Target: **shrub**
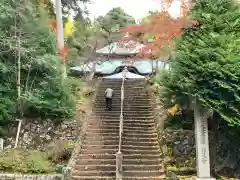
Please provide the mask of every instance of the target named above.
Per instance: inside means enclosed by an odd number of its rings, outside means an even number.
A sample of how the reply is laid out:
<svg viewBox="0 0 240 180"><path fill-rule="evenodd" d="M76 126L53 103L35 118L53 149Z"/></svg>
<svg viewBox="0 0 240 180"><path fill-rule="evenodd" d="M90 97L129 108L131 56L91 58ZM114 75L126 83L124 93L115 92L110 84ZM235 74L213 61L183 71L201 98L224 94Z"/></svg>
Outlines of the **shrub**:
<svg viewBox="0 0 240 180"><path fill-rule="evenodd" d="M0 170L7 172L11 172L26 173L32 174L53 173L55 169L54 168L53 164L49 161L45 153L33 150L19 149L10 149L4 151L0 153Z"/></svg>
<svg viewBox="0 0 240 180"><path fill-rule="evenodd" d="M72 93L71 92L72 88L73 87L77 86L73 83L72 79L70 82L67 78L62 84L59 77L57 78L52 78L48 77L47 80L40 83L38 88L31 92L27 92L24 96L24 100L25 100L28 107L28 111L25 115L29 116L34 114L34 116L47 117L70 118L75 114L75 99Z"/></svg>
<svg viewBox="0 0 240 180"><path fill-rule="evenodd" d="M74 145L73 141L69 140L63 140L59 139L54 141L47 147L47 152L48 158L52 160L52 161L56 163L60 163L62 162L70 159L72 151L74 147Z"/></svg>

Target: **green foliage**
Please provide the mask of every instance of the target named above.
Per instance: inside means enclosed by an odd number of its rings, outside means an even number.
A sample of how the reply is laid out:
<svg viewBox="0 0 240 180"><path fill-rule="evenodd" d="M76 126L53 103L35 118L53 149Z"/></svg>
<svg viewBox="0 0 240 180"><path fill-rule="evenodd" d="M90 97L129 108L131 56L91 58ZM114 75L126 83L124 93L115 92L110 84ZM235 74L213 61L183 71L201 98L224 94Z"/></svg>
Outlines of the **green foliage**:
<svg viewBox="0 0 240 180"><path fill-rule="evenodd" d="M113 30L117 25L119 30L119 28L122 28L127 27L127 26L135 24L135 19L131 16L125 13L123 9L119 7L118 8L114 8L109 11L105 16L100 16L97 20L99 21L99 25L100 23L102 29L108 32Z"/></svg>
<svg viewBox="0 0 240 180"><path fill-rule="evenodd" d="M87 3L91 1L89 0L61 0L63 8L63 10L62 8L64 14L69 14L71 10L72 11L79 13L82 13L83 12L83 8L82 10L80 4Z"/></svg>
<svg viewBox="0 0 240 180"><path fill-rule="evenodd" d="M23 1L27 4L17 4L12 0L3 0L1 3L0 10L1 14L0 19L1 23L0 28L0 48L1 52L0 61L0 126L4 125L16 116L17 100L17 91L16 84L17 68L18 50L20 49L21 75L21 102L23 114L28 115L32 115L46 117L54 117L67 118L73 116L75 109L75 101L72 95L71 91L74 85L72 79L66 79L63 83L60 77L61 75L61 60L56 54L56 38L50 31L45 19L44 23L36 4L30 4L34 1ZM19 31L21 32L20 36L20 48L18 46L18 38L15 38L15 34L19 35ZM15 18L17 23L15 28Z"/></svg>
<svg viewBox="0 0 240 180"><path fill-rule="evenodd" d="M105 37L108 41L108 43L111 43L119 39L120 36L118 32L120 28L129 27L127 26L132 25L136 23L134 18L131 16L125 13L123 9L119 7L118 8L114 8L110 10L107 14L103 16L99 16L97 19L97 24L96 24L101 30L103 37Z"/></svg>
<svg viewBox="0 0 240 180"><path fill-rule="evenodd" d="M42 81L39 85L39 87L35 89L31 92L27 92L24 96L23 99L27 101L29 106L28 110L28 114L25 113L25 115L32 116L48 117L69 118L73 116L75 112L75 102L74 97L70 92L70 87L73 85L66 81L62 84L60 77L55 78L47 77L49 78L44 81Z"/></svg>
<svg viewBox="0 0 240 180"><path fill-rule="evenodd" d="M53 165L47 158L46 154L42 153L42 152L23 149L9 149L11 150L6 150L2 152L0 152L0 171L11 172L28 173L33 174L38 173L36 174L47 173L54 173L55 169Z"/></svg>
<svg viewBox="0 0 240 180"><path fill-rule="evenodd" d="M199 0L196 4L192 10L191 9L190 17L198 21L200 24L194 27L185 29L182 38L178 40L174 57L171 63L171 70L162 75L162 80L164 101L170 104L176 102L183 106L186 106L190 104L195 100L201 104L217 113L225 120L234 125L240 125L240 90L239 86L240 76L240 51L239 47L240 43L240 25L239 21L240 17L240 11L239 6L235 4L235 1L229 0Z"/></svg>
<svg viewBox="0 0 240 180"><path fill-rule="evenodd" d="M114 8L109 11L105 16L100 16L92 23L88 17L83 16L83 13L78 13L74 18L75 26L75 30L72 36L68 38L67 42L67 46L69 50L68 59L72 62L68 62L68 66L77 66L87 61L95 60L96 56L95 52L97 49L107 45L120 39L123 35L119 33L119 28L126 27L130 25L135 24L134 18L124 12L124 10L120 8Z"/></svg>
<svg viewBox="0 0 240 180"><path fill-rule="evenodd" d="M73 142L69 140L55 140L54 142L50 143L50 144L47 148L47 154L48 156L53 162L58 163L62 163L64 161L68 161L70 159L72 151L73 151L74 146L74 142Z"/></svg>

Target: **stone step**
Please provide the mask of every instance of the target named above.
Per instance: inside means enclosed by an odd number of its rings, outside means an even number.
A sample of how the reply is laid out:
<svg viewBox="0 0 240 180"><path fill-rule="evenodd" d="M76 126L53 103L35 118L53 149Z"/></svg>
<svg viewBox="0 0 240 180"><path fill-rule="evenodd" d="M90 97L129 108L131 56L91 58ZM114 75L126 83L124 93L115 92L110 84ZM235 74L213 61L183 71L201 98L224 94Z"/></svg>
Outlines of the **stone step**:
<svg viewBox="0 0 240 180"><path fill-rule="evenodd" d="M141 138L155 138L156 140L157 136L157 133L148 133L150 134L142 133L135 133L127 132L129 133L125 133L124 136L127 137L132 137L130 138L135 137L136 139ZM119 132L110 133L104 132L89 132L87 136L107 136L105 137L110 136L114 136L118 137L119 136Z"/></svg>
<svg viewBox="0 0 240 180"><path fill-rule="evenodd" d="M143 119L144 120L130 119L129 118L127 119L123 118L123 125L126 126L135 126L136 124L136 127L151 127L151 124L153 128L155 126L155 122L153 120ZM119 121L120 123L119 117L115 119L100 119L96 122L95 120L91 120L103 126L107 124L110 126L110 125L115 126L119 126Z"/></svg>
<svg viewBox="0 0 240 180"><path fill-rule="evenodd" d="M150 137L158 139L156 138L158 137L156 132L152 133L153 132L144 132L138 131L134 132L130 131L125 131L124 129L124 134L122 135L126 137L129 136L133 136L137 138L135 139L142 137L142 138L145 137L149 137L150 139Z"/></svg>
<svg viewBox="0 0 240 180"><path fill-rule="evenodd" d="M144 88L140 89L139 88L137 89L127 88L129 89L125 88L124 89L124 94L128 93L126 94L131 95L129 94L135 95L140 95L138 94L149 96L147 89ZM97 92L99 93L96 95L100 95L105 94L105 90L107 89L101 88L100 89L99 88ZM114 95L121 94L121 88L117 89L114 89L113 92Z"/></svg>
<svg viewBox="0 0 240 180"><path fill-rule="evenodd" d="M102 81L101 82L100 84L102 85L107 84L105 85L114 84L120 84L121 86L122 82L122 79L115 80L117 79L110 81L112 80L106 80L106 79ZM128 80L130 79L126 80L125 79L124 84L127 84L134 85L134 87L138 85L144 84L144 81L140 80L142 81L138 80Z"/></svg>
<svg viewBox="0 0 240 180"><path fill-rule="evenodd" d="M156 149L152 149L151 151L147 150L137 149L127 149L124 147L122 147L122 153L127 155L130 154L134 154L151 155L159 155L160 153L160 151ZM88 148L82 149L81 153L84 154L94 154L94 153L98 154L102 153L103 154L112 154L117 152L118 148L114 149L101 148L97 149L91 149L90 147Z"/></svg>
<svg viewBox="0 0 240 180"><path fill-rule="evenodd" d="M128 92L130 92L134 90L137 91L143 91L145 90L146 92L146 87L139 85L141 86L135 86L133 89L133 86L129 84L130 85L126 84L124 86L124 90ZM120 92L121 90L122 85L117 85L107 86L103 85L105 86L99 86L98 90L99 92L103 92L108 88L110 88L114 90L112 91L116 91Z"/></svg>
<svg viewBox="0 0 240 180"><path fill-rule="evenodd" d="M140 108L132 106L133 107L123 107L123 113L125 113L126 114L131 112L142 113L148 112L149 113L154 113L154 110L151 108ZM101 113L105 112L109 112L110 111L106 108L106 104L105 106L99 107L95 107L92 109L94 113L97 112L101 112ZM112 106L112 110L111 108L110 113L116 112L120 113L121 112L121 108L119 107Z"/></svg>
<svg viewBox="0 0 240 180"><path fill-rule="evenodd" d="M158 159L160 158L160 154L159 153L157 154L144 154L136 153L132 153L130 154L123 154L123 158L126 159L147 159L151 160L151 159L153 160Z"/></svg>
<svg viewBox="0 0 240 180"><path fill-rule="evenodd" d="M118 141L119 137L117 136L86 136L85 140L88 141L98 140L99 141L111 140L115 141L114 140ZM143 138L139 137L141 138L137 137L139 138L133 137L122 137L122 140L125 141L134 141L149 142L155 142L156 140L155 136L154 138Z"/></svg>
<svg viewBox="0 0 240 180"><path fill-rule="evenodd" d="M101 84L100 83L99 88L104 88L102 89L110 88L114 88L112 89L116 88L115 89L119 88L119 90L122 86L122 83L118 83L112 82L114 83ZM139 89L139 88L143 89L146 88L143 84L135 83L126 83L125 81L124 86L125 87L130 87L135 89Z"/></svg>
<svg viewBox="0 0 240 180"><path fill-rule="evenodd" d="M143 133L147 135L149 135L156 134L156 130L154 129L147 129L149 130L143 129L129 129L125 128L124 130L123 128L124 134L124 135L127 134L132 133L130 134L137 133ZM113 129L105 128L107 129L103 128L105 129L100 128L96 129L90 128L88 131L92 133L92 132L107 133L115 133L117 132L118 134L118 130L117 129Z"/></svg>
<svg viewBox="0 0 240 180"><path fill-rule="evenodd" d="M122 148L122 153L126 155L132 154L136 154L149 155L159 155L160 153L160 151L156 149L150 150L152 151L147 150L133 149L128 149Z"/></svg>
<svg viewBox="0 0 240 180"><path fill-rule="evenodd" d="M97 165L93 165L89 164L91 165L77 165L75 166L75 170L82 171L86 170L89 171L115 171L116 169L116 165L105 164ZM123 165L123 171L130 171L128 170L137 171L160 171L162 169L161 166L157 165Z"/></svg>
<svg viewBox="0 0 240 180"><path fill-rule="evenodd" d="M159 146L155 145L156 146L150 145L152 146L141 145L143 146L138 145L134 146L135 145L130 145L122 144L121 148L123 149L132 150L144 150L148 151L155 150L161 151L159 150ZM94 145L84 144L82 148L83 150L86 149L92 148L95 149L115 149L117 152L118 148L118 144L116 143L117 144L107 145L103 145L105 144L99 145Z"/></svg>
<svg viewBox="0 0 240 180"><path fill-rule="evenodd" d="M124 122L130 122L128 123L132 122L139 123L144 123L148 122L150 123L154 123L154 119L153 121L154 117L155 119L154 115L151 115L147 116L142 116L126 117L126 116L122 118L124 118ZM94 113L93 113L91 117L90 116L89 120L93 120L106 122L107 121L113 121L111 122L119 121L119 117L106 116L104 117L101 115ZM120 117L120 114L119 115Z"/></svg>
<svg viewBox="0 0 240 180"><path fill-rule="evenodd" d="M109 171L89 171L87 170L83 171L73 170L72 174L74 175L72 176L112 176L114 177L116 173L116 172L115 170Z"/></svg>
<svg viewBox="0 0 240 180"><path fill-rule="evenodd" d="M101 120L93 123L92 122L87 126L95 127L99 126L104 127L115 128L119 128L119 120L113 121L111 121L105 122ZM127 127L136 128L155 128L155 123L136 123L128 121L127 122L124 118L124 122L123 126L127 128Z"/></svg>
<svg viewBox="0 0 240 180"><path fill-rule="evenodd" d="M98 153L90 154L79 154L78 157L80 161L81 157L83 159L115 159L116 157L116 152L111 152L113 153L97 154ZM139 154L135 153L137 154L125 154L124 153L123 158L128 159L156 159L160 158L160 155L159 154L155 155L147 154Z"/></svg>
<svg viewBox="0 0 240 180"><path fill-rule="evenodd" d="M99 85L99 88L121 88L122 86L122 82L118 83L114 82L113 83L107 82L109 83L104 83ZM125 82L124 85L124 87L131 87L136 89L140 88L144 88L146 87L142 84L141 83Z"/></svg>
<svg viewBox="0 0 240 180"><path fill-rule="evenodd" d="M83 154L95 154L93 153L100 154L106 154L104 153L108 154L111 154L116 153L116 149L105 149L107 148L103 149L95 149L85 148L87 149L82 149L81 152Z"/></svg>
<svg viewBox="0 0 240 180"><path fill-rule="evenodd" d="M130 102L138 104L142 103L140 104L147 104L151 102L153 100L149 98L143 98L145 99L139 98L126 97L124 98L125 102ZM94 101L95 103L99 103L106 102L106 101L105 97L97 97ZM112 101L115 102L120 102L121 100L120 96L117 98L116 96L115 98L113 97Z"/></svg>
<svg viewBox="0 0 240 180"><path fill-rule="evenodd" d="M128 121L135 120L139 122L141 122L141 119L143 120L142 122L144 122L144 119L147 119L147 121L152 121L153 123L153 119L154 113L150 113L146 114L147 113L143 113L139 114L123 114L123 118L127 120ZM92 112L94 113L92 117L92 118L95 117L95 119L98 119L102 121L107 121L113 119L118 120L120 115L120 113L114 113L116 114L104 112L105 113L98 113ZM150 119L152 120L149 120Z"/></svg>
<svg viewBox="0 0 240 180"><path fill-rule="evenodd" d="M93 113L97 114L98 113L102 113L100 114L107 113L112 113L110 114L119 113L120 111L120 107L119 109L115 109L113 105L112 107L114 108L111 110L109 110L104 107L102 107L102 109L97 108L99 109L97 109L93 108ZM127 110L126 108L124 112L123 110L123 114L134 114L145 113L147 114L155 112L153 110L145 109L137 110L133 110L128 108Z"/></svg>
<svg viewBox="0 0 240 180"><path fill-rule="evenodd" d="M141 127L141 126L145 127L149 127L151 125L155 126L155 122L152 120L145 119L141 120L136 119L138 118L132 119L128 119L132 117L123 117L123 124L126 126L134 126L136 123L136 127ZM96 120L91 120L95 122L101 124L99 125L104 125L108 123L109 123L109 125L119 126L120 119L119 117L115 117L115 119L109 119L111 118L107 119L108 118L104 119L100 119L96 122Z"/></svg>
<svg viewBox="0 0 240 180"><path fill-rule="evenodd" d="M158 159L128 159L124 158L123 160L123 164L126 165L159 165L160 167L161 163L162 163L160 158Z"/></svg>
<svg viewBox="0 0 240 180"><path fill-rule="evenodd" d="M116 177L114 176L92 176L86 175L88 176L81 176L75 175L71 177L71 180L116 180ZM129 180L131 180L130 178Z"/></svg>
<svg viewBox="0 0 240 180"><path fill-rule="evenodd" d="M147 111L154 112L154 109L151 107L144 107L130 106L127 106L123 107L123 112L134 111ZM108 111L110 110L106 109L106 105L102 105L104 106L96 106L92 108L93 112L98 111ZM113 106L112 104L112 108L111 111L116 111L120 112L121 111L121 107L119 106Z"/></svg>
<svg viewBox="0 0 240 180"><path fill-rule="evenodd" d="M152 110L153 108L153 107L149 105L149 106L140 105L139 103L139 105L135 105L133 106L129 104L125 104L124 106L123 104L123 110L128 109L134 109L135 111L138 110L146 110L144 109L148 110ZM104 103L100 104L96 104L93 108L95 110L100 110L104 111L107 109L105 108L106 104ZM116 110L114 109L120 110L121 106L120 104L116 104L112 106L112 110Z"/></svg>
<svg viewBox="0 0 240 180"><path fill-rule="evenodd" d="M128 145L139 146L137 145L142 146L157 146L158 148L159 144L157 140L154 142L149 141L145 142L139 141L135 141L123 140L123 145Z"/></svg>
<svg viewBox="0 0 240 180"><path fill-rule="evenodd" d="M111 125L107 124L101 124L101 122L97 122L96 124L90 124L89 123L88 128L95 129L99 128L100 129L104 129L119 130L119 123L114 124L116 125L109 124ZM132 126L127 124L123 124L123 129L128 130L137 130L152 131L156 131L154 127L155 126Z"/></svg>
<svg viewBox="0 0 240 180"><path fill-rule="evenodd" d="M122 79L115 80L117 79L111 80L106 80L106 79L102 81L101 82L100 84L102 85L107 84L105 85L114 84L120 84L121 86L122 82ZM130 79L126 80L125 79L124 84L128 84L136 86L137 85L143 84L145 82L141 80L142 81L138 80L128 80Z"/></svg>
<svg viewBox="0 0 240 180"><path fill-rule="evenodd" d="M149 103L151 102L142 102L144 103L140 102L126 101L123 103L123 108L135 108L134 110L137 111L136 109L138 106L139 108L140 109L151 109L154 107ZM105 99L103 100L101 101L103 102L96 102L98 103L94 105L93 108L101 108L105 110L104 108L106 107L106 103ZM114 102L112 103L112 107L120 108L121 107L121 103L120 100L116 102ZM150 106L146 107L145 105L145 107L142 105L147 104Z"/></svg>
<svg viewBox="0 0 240 180"><path fill-rule="evenodd" d="M137 100L139 98L143 99L141 100L150 99L150 97L146 95L138 94L135 93L135 94L124 93L124 99L129 100ZM105 94L101 94L103 95L98 95L97 94L96 99L105 99ZM113 99L119 99L121 98L121 94L114 94Z"/></svg>
<svg viewBox="0 0 240 180"><path fill-rule="evenodd" d="M123 177L128 176L137 177L135 176L140 177L149 177L160 176L164 174L164 172L157 170L159 171L154 170L148 171L134 171L130 170L132 171L126 171L126 169L123 173Z"/></svg>
<svg viewBox="0 0 240 180"><path fill-rule="evenodd" d="M73 176L72 175L71 180L116 180L116 177L114 176L115 177L111 176ZM165 176L161 176L149 177L135 177L137 176L133 177L126 176L122 178L124 179L122 180L164 180L165 178Z"/></svg>
<svg viewBox="0 0 240 180"><path fill-rule="evenodd" d="M161 166L157 165L150 165L152 164L148 165L134 165L130 164L132 165L123 165L123 172L126 171L130 171L128 170L135 171L159 171L163 168Z"/></svg>
<svg viewBox="0 0 240 180"><path fill-rule="evenodd" d="M86 165L84 166L89 165L116 165L116 158L114 157L111 159L90 159L92 158L88 159L85 159L81 158L77 159L76 164L77 165Z"/></svg>
<svg viewBox="0 0 240 180"><path fill-rule="evenodd" d="M146 117L149 116L153 116L153 112L146 111L146 112L141 111L137 112L131 111L125 111L124 113L123 111L123 116L127 117L128 115L128 117L131 116L129 117L134 116L142 116ZM96 115L104 116L104 118L107 117L111 116L114 117L119 117L120 115L120 111L109 111L105 110L107 111L95 111L93 112L95 116Z"/></svg>
<svg viewBox="0 0 240 180"><path fill-rule="evenodd" d="M82 148L83 150L86 149L91 149L89 148L98 149L112 149L117 151L118 147L118 144L107 145L101 144L103 145L92 145L84 144Z"/></svg>
<svg viewBox="0 0 240 180"><path fill-rule="evenodd" d="M96 153L92 154L85 154L87 153L83 154L79 154L78 157L80 159L115 159L116 157L116 152L113 152L108 154L106 153L103 154L99 153L101 154Z"/></svg>
<svg viewBox="0 0 240 180"><path fill-rule="evenodd" d="M103 144L104 145L108 145L106 146L111 145L116 145L116 147L119 143L119 140L117 139L113 140L106 140L102 141L96 140L84 140L84 144L87 146L102 145Z"/></svg>
<svg viewBox="0 0 240 180"><path fill-rule="evenodd" d="M150 103L154 101L149 97L143 96L139 96L128 95L124 96L124 102L125 104L132 103L130 104L137 103L139 104L140 101L141 105L149 105L146 103ZM94 102L106 102L106 99L104 95L100 96L97 96L95 100L94 98ZM112 101L113 105L115 103L117 103L121 102L121 97L120 95L118 96L113 96Z"/></svg>
<svg viewBox="0 0 240 180"><path fill-rule="evenodd" d="M149 95L146 89L144 88L138 89L140 88L136 89L132 89L131 87L129 88L124 88L124 94L126 94L131 95L129 94L136 95L140 95L138 94L149 96ZM98 94L96 95L100 95L105 94L105 90L107 89L101 88L99 89L98 90ZM121 94L121 88L117 89L114 89L113 92L114 95Z"/></svg>
<svg viewBox="0 0 240 180"><path fill-rule="evenodd" d="M114 140L118 141L119 137L117 136L111 136L113 135L107 136L91 136L87 135L85 138L86 141L98 140L99 141L110 140Z"/></svg>
<svg viewBox="0 0 240 180"><path fill-rule="evenodd" d="M132 176L128 177L130 176L126 176L122 179L125 180L165 180L165 176L163 174L162 176L158 176L148 177L149 176L145 177L139 177L137 176L131 177Z"/></svg>
<svg viewBox="0 0 240 180"><path fill-rule="evenodd" d="M90 171L115 171L116 169L116 165L114 164L115 165L107 164L103 164L99 165L93 164L95 165L89 164L85 164L87 165L77 165L75 166L75 170L82 171L87 171L85 170Z"/></svg>

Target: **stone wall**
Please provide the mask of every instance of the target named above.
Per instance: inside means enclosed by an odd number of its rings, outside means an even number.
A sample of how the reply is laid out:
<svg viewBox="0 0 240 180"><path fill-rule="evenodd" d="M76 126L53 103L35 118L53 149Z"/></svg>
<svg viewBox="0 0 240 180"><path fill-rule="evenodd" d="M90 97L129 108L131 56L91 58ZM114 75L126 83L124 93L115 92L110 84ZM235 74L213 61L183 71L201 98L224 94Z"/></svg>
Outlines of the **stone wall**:
<svg viewBox="0 0 240 180"><path fill-rule="evenodd" d="M169 129L165 129L164 136L165 145L163 146L164 152L165 164L167 172L173 176L173 174L181 176L181 175L188 176L188 175L192 176L196 175L196 160L195 139L194 130L182 130L184 129L177 130ZM228 141L228 139L223 139L220 135L221 139L217 139L217 154L216 159L217 161L215 167L215 171L218 176L222 176L228 179L233 178L240 179L240 148L232 149L230 147L231 142ZM211 131L209 131L209 136L210 150L211 152L211 145L213 141L211 138Z"/></svg>
<svg viewBox="0 0 240 180"><path fill-rule="evenodd" d="M0 180L62 180L63 178L63 176L61 175L29 175L13 174L0 174Z"/></svg>
<svg viewBox="0 0 240 180"><path fill-rule="evenodd" d="M192 131L188 130L173 130L165 129L165 133L164 131L165 136L164 155L164 159L167 173L173 174L174 173L177 175L195 175L196 173L196 168L195 170L196 165L195 140L194 134Z"/></svg>
<svg viewBox="0 0 240 180"><path fill-rule="evenodd" d="M44 150L47 144L51 143L52 141L60 139L65 140L67 140L75 142L79 132L82 123L81 119L76 120L72 120L60 122L61 121L55 121L48 119L43 120L39 119L32 120L30 119L26 119L22 121L21 131L20 133L18 147L25 148L29 148L33 149ZM12 136L7 138L6 137L6 141L4 144L4 149L13 148L15 143L15 139L17 130L17 123L10 128L10 129Z"/></svg>

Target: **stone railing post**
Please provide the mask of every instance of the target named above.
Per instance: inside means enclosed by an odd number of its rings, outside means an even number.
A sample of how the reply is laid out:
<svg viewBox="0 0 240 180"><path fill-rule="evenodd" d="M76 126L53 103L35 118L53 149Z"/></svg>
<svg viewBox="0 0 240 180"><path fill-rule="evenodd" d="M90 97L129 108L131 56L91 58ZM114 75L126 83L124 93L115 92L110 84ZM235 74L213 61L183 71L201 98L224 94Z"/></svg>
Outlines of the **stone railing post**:
<svg viewBox="0 0 240 180"><path fill-rule="evenodd" d="M4 148L4 139L2 138L0 138L0 150L1 152Z"/></svg>
<svg viewBox="0 0 240 180"><path fill-rule="evenodd" d="M127 67L125 67L122 73L123 73L122 81L121 92L121 109L119 121L119 145L118 149L119 148L117 153L116 154L116 180L122 180L122 166L123 156L121 150L122 141L123 127L123 110L124 94L124 83L126 76L127 71Z"/></svg>
<svg viewBox="0 0 240 180"><path fill-rule="evenodd" d="M194 177L195 180L215 180L215 178L211 178L210 171L210 165L209 148L208 129L208 118L209 114L208 111L202 108L197 104L194 104L194 111L195 131L196 150L197 170L197 177Z"/></svg>

